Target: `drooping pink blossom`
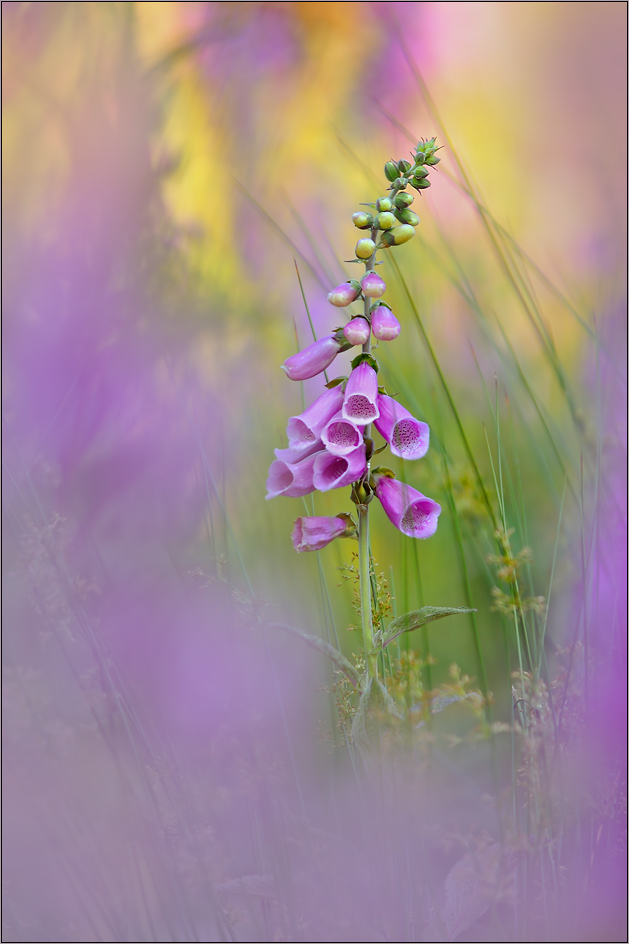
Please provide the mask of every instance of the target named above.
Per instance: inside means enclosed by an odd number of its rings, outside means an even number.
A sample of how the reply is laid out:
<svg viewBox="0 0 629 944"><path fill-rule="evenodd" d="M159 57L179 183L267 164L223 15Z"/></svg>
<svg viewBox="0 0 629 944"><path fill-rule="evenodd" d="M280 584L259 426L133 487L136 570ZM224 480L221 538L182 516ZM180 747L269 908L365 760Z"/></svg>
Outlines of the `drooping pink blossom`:
<svg viewBox="0 0 629 944"><path fill-rule="evenodd" d="M429 444L429 428L427 424L417 420L402 406L394 399L386 395L378 394L378 401L379 417L373 422L378 431L389 444L393 454L402 458L412 460L421 458L426 454Z"/></svg>
<svg viewBox="0 0 629 944"><path fill-rule="evenodd" d="M364 473L367 467L365 446L361 445L346 456L334 455L326 450L315 456L313 480L315 488L321 491L325 491L350 484L358 480Z"/></svg>
<svg viewBox="0 0 629 944"><path fill-rule="evenodd" d="M386 290L386 284L380 276L373 272L372 272L365 275L361 283L361 288L364 295L370 298L378 298L382 296Z"/></svg>
<svg viewBox="0 0 629 944"><path fill-rule="evenodd" d="M315 376L325 370L333 361L341 349L341 344L334 334L330 334L313 343L303 350L288 358L281 367L292 381L305 380Z"/></svg>
<svg viewBox="0 0 629 944"><path fill-rule="evenodd" d="M378 340L385 341L393 340L398 337L401 331L401 327L399 322L391 310L384 305L380 305L371 312L371 321L373 334Z"/></svg>
<svg viewBox="0 0 629 944"><path fill-rule="evenodd" d="M316 487L313 482L314 464L321 451L317 451L295 463L289 463L281 459L277 459L272 462L270 467L266 485L267 489L266 500L282 495L289 497L300 497L314 491Z"/></svg>
<svg viewBox="0 0 629 944"><path fill-rule="evenodd" d="M291 537L295 551L300 552L319 550L329 544L333 540L347 530L347 522L339 517L301 517L296 520Z"/></svg>
<svg viewBox="0 0 629 944"><path fill-rule="evenodd" d="M363 361L352 372L346 385L342 413L344 418L351 421L360 426L364 426L376 419L380 415L377 404L378 392L378 384L376 371L367 362Z"/></svg>
<svg viewBox="0 0 629 944"><path fill-rule="evenodd" d="M336 307L346 307L357 298L360 293L360 286L356 283L349 281L334 288L327 296L329 302Z"/></svg>
<svg viewBox="0 0 629 944"><path fill-rule="evenodd" d="M324 445L331 454L340 456L347 455L352 452L362 444L363 440L362 432L354 422L345 419L340 410L334 415L323 429L321 436Z"/></svg>
<svg viewBox="0 0 629 944"><path fill-rule="evenodd" d="M369 323L365 318L358 316L350 321L343 329L343 334L351 345L363 345L369 339L371 331Z"/></svg>
<svg viewBox="0 0 629 944"><path fill-rule="evenodd" d="M436 531L441 508L439 504L406 484L377 472L372 475L375 482L375 492L385 512L392 523L407 536L418 538L427 538L433 535Z"/></svg>
<svg viewBox="0 0 629 944"><path fill-rule="evenodd" d="M300 450L304 452L320 439L322 430L329 421L342 407L344 396L342 386L338 385L330 389L326 389L302 414L288 418L287 431L290 449L298 455ZM279 458L286 458L284 455Z"/></svg>

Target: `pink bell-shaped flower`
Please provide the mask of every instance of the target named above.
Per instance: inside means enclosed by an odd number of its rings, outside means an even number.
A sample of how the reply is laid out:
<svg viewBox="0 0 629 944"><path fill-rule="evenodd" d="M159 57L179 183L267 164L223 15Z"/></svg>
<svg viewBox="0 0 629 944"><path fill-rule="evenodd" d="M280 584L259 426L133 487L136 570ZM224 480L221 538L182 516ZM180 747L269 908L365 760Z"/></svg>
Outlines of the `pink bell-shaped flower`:
<svg viewBox="0 0 629 944"><path fill-rule="evenodd" d="M365 446L361 445L346 456L338 456L326 451L317 454L314 463L313 481L315 488L321 491L325 491L351 484L361 478L367 468Z"/></svg>
<svg viewBox="0 0 629 944"><path fill-rule="evenodd" d="M281 459L277 459L272 462L270 467L266 485L267 489L266 500L282 495L289 497L301 497L314 491L316 487L313 480L315 459L322 453L317 451L295 463L288 463Z"/></svg>
<svg viewBox="0 0 629 944"><path fill-rule="evenodd" d="M349 420L345 420L340 410L323 429L321 436L324 445L331 454L341 456L350 454L363 443L363 434L356 424Z"/></svg>
<svg viewBox="0 0 629 944"><path fill-rule="evenodd" d="M378 431L389 444L393 454L402 458L412 460L421 458L426 454L429 444L429 429L428 425L416 419L393 398L379 393L378 400L379 417L373 422Z"/></svg>
<svg viewBox="0 0 629 944"><path fill-rule="evenodd" d="M296 520L292 536L294 551L301 552L320 550L336 538L347 531L347 522L339 517L301 517Z"/></svg>
<svg viewBox="0 0 629 944"><path fill-rule="evenodd" d="M344 418L353 422L359 426L364 426L375 420L380 415L377 404L378 392L378 384L376 370L364 360L352 372L347 382L342 412Z"/></svg>
<svg viewBox="0 0 629 944"><path fill-rule="evenodd" d="M375 493L392 524L408 536L418 538L427 538L433 535L436 531L441 508L439 504L404 483L382 473L374 472L373 477L375 484Z"/></svg>
<svg viewBox="0 0 629 944"><path fill-rule="evenodd" d="M326 389L302 414L289 418L286 430L289 442L289 450L305 451L320 439L323 429L330 420L342 407L344 396L342 386L338 385L330 389Z"/></svg>

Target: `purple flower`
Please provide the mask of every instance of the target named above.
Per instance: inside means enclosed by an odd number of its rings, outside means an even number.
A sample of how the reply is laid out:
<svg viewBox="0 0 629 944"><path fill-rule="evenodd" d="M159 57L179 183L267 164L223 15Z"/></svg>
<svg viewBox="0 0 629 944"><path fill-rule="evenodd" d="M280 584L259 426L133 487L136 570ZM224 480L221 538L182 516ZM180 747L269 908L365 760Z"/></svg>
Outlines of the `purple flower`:
<svg viewBox="0 0 629 944"><path fill-rule="evenodd" d="M379 305L371 314L371 319L372 331L375 337L379 340L386 341L394 339L398 337L401 331L401 327L399 322L391 310L384 305Z"/></svg>
<svg viewBox="0 0 629 944"><path fill-rule="evenodd" d="M271 464L267 481L267 500L282 495L289 497L300 497L314 491L316 487L313 481L314 464L318 456L324 453L320 450L311 454L297 463L289 463L281 459L274 460Z"/></svg>
<svg viewBox="0 0 629 944"><path fill-rule="evenodd" d="M338 456L348 455L360 446L363 442L362 432L352 421L344 419L340 410L332 417L321 433L323 443L329 452Z"/></svg>
<svg viewBox="0 0 629 944"><path fill-rule="evenodd" d="M350 484L358 480L364 473L367 467L365 446L361 445L346 456L336 456L327 451L317 453L315 459L313 480L315 488L321 491L325 491Z"/></svg>
<svg viewBox="0 0 629 944"><path fill-rule="evenodd" d="M366 362L362 362L352 371L346 386L342 413L344 418L353 422L360 426L364 426L376 419L380 415L377 404L378 392L377 372Z"/></svg>
<svg viewBox="0 0 629 944"><path fill-rule="evenodd" d="M369 323L364 317L357 316L348 323L343 329L343 333L348 342L353 345L363 345L369 338L371 330Z"/></svg>
<svg viewBox="0 0 629 944"><path fill-rule="evenodd" d="M344 397L342 387L338 385L330 389L326 389L302 414L288 418L287 431L289 442L289 449L295 453L295 460L282 455L277 458L284 458L288 461L297 461L300 451L305 452L309 449L320 439L322 430L335 414L341 409Z"/></svg>
<svg viewBox="0 0 629 944"><path fill-rule="evenodd" d="M328 295L328 301L333 305L337 307L345 307L355 300L360 293L360 285L356 282L348 281L332 290Z"/></svg>
<svg viewBox="0 0 629 944"><path fill-rule="evenodd" d="M441 508L437 503L406 484L382 474L376 472L372 475L375 482L375 492L391 522L407 536L419 538L428 538L435 533Z"/></svg>
<svg viewBox="0 0 629 944"><path fill-rule="evenodd" d="M347 525L346 521L338 517L300 517L295 522L292 538L294 549L298 552L319 550L329 544L333 540L347 530Z"/></svg>
<svg viewBox="0 0 629 944"><path fill-rule="evenodd" d="M341 349L341 344L336 338L334 334L330 334L312 344L305 349L290 357L281 366L291 380L304 380L315 376L325 370L332 362Z"/></svg>
<svg viewBox="0 0 629 944"><path fill-rule="evenodd" d="M379 417L373 422L378 431L389 444L394 455L411 460L422 458L426 454L429 444L429 429L428 425L415 419L407 410L391 397L384 395L378 395Z"/></svg>
<svg viewBox="0 0 629 944"><path fill-rule="evenodd" d="M382 278L375 273L371 272L364 276L361 283L362 292L366 297L377 298L383 295L386 290L386 284Z"/></svg>

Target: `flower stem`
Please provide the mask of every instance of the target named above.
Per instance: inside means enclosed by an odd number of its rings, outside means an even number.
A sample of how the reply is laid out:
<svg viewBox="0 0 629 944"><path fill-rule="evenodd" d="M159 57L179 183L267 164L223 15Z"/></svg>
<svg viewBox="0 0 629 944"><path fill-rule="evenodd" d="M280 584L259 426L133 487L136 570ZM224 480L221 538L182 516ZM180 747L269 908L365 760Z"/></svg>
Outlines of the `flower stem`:
<svg viewBox="0 0 629 944"><path fill-rule="evenodd" d="M377 655L369 655L374 647L370 570L371 564L369 537L369 504L357 505L358 519L359 566L359 576L362 630L366 664L369 678L377 677ZM365 263L366 274L375 271L375 252ZM364 313L369 322L370 298L364 296ZM370 353L371 339L371 334L361 348L364 353ZM364 437L370 437L371 423L364 428ZM368 461L365 476L365 481L369 479L370 463ZM376 231L372 231L373 239Z"/></svg>

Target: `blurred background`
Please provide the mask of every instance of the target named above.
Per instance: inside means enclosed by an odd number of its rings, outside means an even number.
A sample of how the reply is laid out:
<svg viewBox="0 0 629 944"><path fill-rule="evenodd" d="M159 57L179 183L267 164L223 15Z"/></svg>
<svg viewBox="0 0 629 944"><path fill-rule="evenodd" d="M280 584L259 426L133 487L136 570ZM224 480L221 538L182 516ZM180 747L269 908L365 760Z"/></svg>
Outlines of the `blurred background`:
<svg viewBox="0 0 629 944"><path fill-rule="evenodd" d="M621 3L3 3L3 279L4 612L6 940L474 940L474 923L490 912L485 940L565 940L585 925L590 940L621 940L623 916L622 841L626 628L626 6ZM274 624L289 624L359 654L348 540L311 555L295 555L289 538L295 518L314 506L297 499L265 500L265 477L288 421L321 391L320 380L291 384L278 365L313 339L326 334L344 320L325 295L353 272L354 210L386 192L382 166L433 134L444 148L430 188L414 201L421 220L414 241L389 253L380 269L403 334L377 352L388 391L431 427L431 451L419 464L390 459L399 476L443 506L438 533L426 543L404 538L372 504L372 548L396 615L423 605L474 606L476 614L434 624L397 653L416 662L423 691L453 684L453 662L490 704L490 732L481 745L470 736L477 717L454 714L440 734L462 743L460 755L444 750L422 803L406 792L385 826L352 800L357 761L339 733L330 666ZM542 698L554 742L577 744L558 785L547 779L519 793L527 748L513 738L512 671L544 686ZM455 907L450 870L473 850L493 876L496 842L520 863L519 826L537 851L530 873L479 906ZM382 862L404 843L403 875L366 871L364 842ZM348 488L314 497L317 515L352 511ZM434 890L413 891L429 860ZM507 827L500 792L519 814ZM565 853L584 867L565 879ZM331 375L347 371L350 355L340 355ZM389 906L373 904L386 886Z"/></svg>

